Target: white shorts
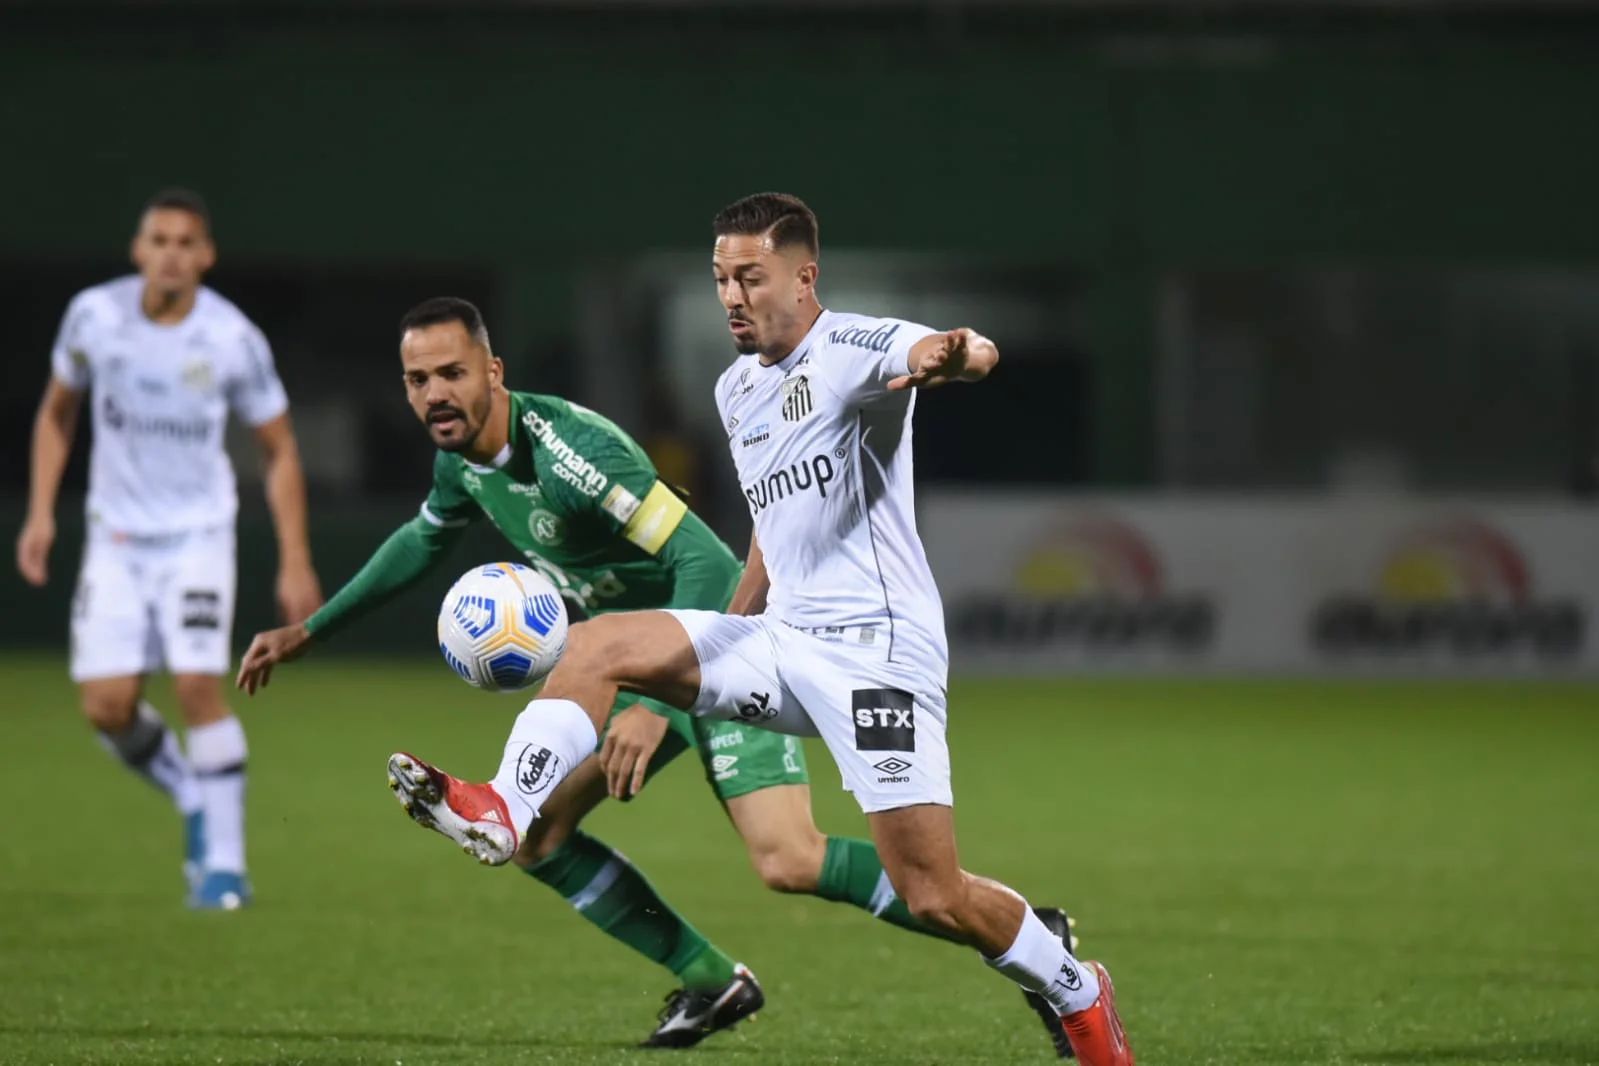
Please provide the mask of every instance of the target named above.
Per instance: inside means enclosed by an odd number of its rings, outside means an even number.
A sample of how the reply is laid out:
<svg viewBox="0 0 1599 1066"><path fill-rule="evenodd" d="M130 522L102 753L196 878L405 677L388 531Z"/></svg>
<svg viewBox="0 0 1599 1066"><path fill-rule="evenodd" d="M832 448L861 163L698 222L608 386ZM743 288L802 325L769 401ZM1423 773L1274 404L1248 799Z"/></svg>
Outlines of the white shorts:
<svg viewBox="0 0 1599 1066"><path fill-rule="evenodd" d="M234 536L230 529L145 538L128 538L92 530L86 545L71 613L71 675L74 681L144 674L163 668L175 674L225 674L229 672L236 579Z"/></svg>
<svg viewBox="0 0 1599 1066"><path fill-rule="evenodd" d="M867 814L921 804L952 806L951 772L946 736L947 707L942 676L934 678L907 665L887 661L882 640L862 645L854 628L827 635L794 629L768 616L732 616L710 611L670 610L687 631L699 662L702 686L692 711L695 715L740 721L782 733L822 737L838 766L845 786Z"/></svg>

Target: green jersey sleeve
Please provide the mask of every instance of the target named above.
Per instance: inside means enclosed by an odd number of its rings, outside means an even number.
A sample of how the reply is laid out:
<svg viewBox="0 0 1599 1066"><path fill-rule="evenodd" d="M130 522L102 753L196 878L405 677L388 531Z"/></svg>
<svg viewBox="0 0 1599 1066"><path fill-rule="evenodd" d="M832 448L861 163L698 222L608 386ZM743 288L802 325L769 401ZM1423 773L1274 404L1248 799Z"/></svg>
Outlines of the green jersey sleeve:
<svg viewBox="0 0 1599 1066"><path fill-rule="evenodd" d="M432 487L421 508L421 519L440 529L462 528L483 517L482 508L469 493L462 481L461 468L462 460L439 451L435 457Z"/></svg>
<svg viewBox="0 0 1599 1066"><path fill-rule="evenodd" d="M440 453L435 458L433 485L418 515L391 534L356 575L306 621L307 629L314 638L325 639L385 604L430 572L457 542L465 526L483 515L480 507L467 492L460 478L459 461Z"/></svg>

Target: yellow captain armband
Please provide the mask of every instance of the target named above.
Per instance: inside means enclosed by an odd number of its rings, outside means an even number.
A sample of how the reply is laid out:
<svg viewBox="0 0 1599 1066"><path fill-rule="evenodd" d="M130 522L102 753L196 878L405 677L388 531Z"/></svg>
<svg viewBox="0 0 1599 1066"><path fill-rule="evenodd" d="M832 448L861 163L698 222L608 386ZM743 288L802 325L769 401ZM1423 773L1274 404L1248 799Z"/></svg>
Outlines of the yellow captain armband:
<svg viewBox="0 0 1599 1066"><path fill-rule="evenodd" d="M622 533L625 538L653 556L657 554L680 524L687 511L687 505L664 482L657 480L642 501L618 484L612 486L602 503L602 508L623 523Z"/></svg>

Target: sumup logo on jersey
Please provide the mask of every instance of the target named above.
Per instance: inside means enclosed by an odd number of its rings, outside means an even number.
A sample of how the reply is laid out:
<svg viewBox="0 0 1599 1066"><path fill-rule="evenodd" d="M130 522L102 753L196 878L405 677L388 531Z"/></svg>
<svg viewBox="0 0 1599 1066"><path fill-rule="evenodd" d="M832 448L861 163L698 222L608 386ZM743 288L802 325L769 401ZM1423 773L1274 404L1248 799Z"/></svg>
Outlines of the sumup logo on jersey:
<svg viewBox="0 0 1599 1066"><path fill-rule="evenodd" d="M203 444L211 437L211 423L204 419L185 419L168 416L145 416L124 409L113 396L107 396L102 407L103 422L106 428L135 435L148 436L183 444Z"/></svg>
<svg viewBox="0 0 1599 1066"><path fill-rule="evenodd" d="M831 458L824 452L807 459L802 459L785 468L781 468L743 488L752 516L784 498L815 488L823 499L827 496L826 485L835 479L835 470Z"/></svg>

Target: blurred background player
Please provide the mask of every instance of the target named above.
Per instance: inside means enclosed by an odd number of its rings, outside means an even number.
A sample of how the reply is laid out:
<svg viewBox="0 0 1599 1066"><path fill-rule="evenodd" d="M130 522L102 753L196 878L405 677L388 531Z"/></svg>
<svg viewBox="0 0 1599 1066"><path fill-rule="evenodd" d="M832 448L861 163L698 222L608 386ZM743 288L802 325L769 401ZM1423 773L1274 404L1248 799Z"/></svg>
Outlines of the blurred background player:
<svg viewBox="0 0 1599 1066"><path fill-rule="evenodd" d="M409 402L437 447L433 487L418 516L392 534L360 572L308 621L257 635L240 666L239 683L249 691L267 682L275 665L292 659L410 587L441 563L469 524L486 518L582 612L597 614L650 607L725 609L743 570L735 555L669 487L635 441L605 418L557 397L507 390L479 309L465 300L437 297L410 310L401 321L401 354ZM749 1016L764 1003L756 978L681 917L630 861L577 826L608 795L629 799L658 771L688 749L698 753L708 782L748 849L751 862L769 888L849 903L902 928L929 934L894 894L870 842L823 835L814 824L804 753L796 739L737 723L696 718L660 703L627 696L617 699L599 747L551 794L515 856L516 864L571 902L590 922L682 979L645 1046L686 1047ZM1069 919L1057 910L1052 917L1064 931Z"/></svg>
<svg viewBox="0 0 1599 1066"><path fill-rule="evenodd" d="M191 907L229 910L249 901L244 840L246 734L223 700L222 676L228 671L236 585L234 528L237 500L234 472L223 445L229 411L253 427L262 452L266 494L276 528L279 556L277 600L286 618L300 621L322 601L307 542L304 481L286 398L262 332L230 301L200 283L216 259L207 207L193 191L168 188L148 201L131 245L131 258L139 272L81 291L69 304L52 353L51 372L33 429L29 507L17 545L17 565L28 583L44 586L55 532L55 506L83 398L91 393L93 430L85 547L72 609L71 668L83 711L110 753L170 796L185 821L184 863ZM186 751L144 695L145 676L163 666L171 672L178 705L188 727Z"/></svg>

